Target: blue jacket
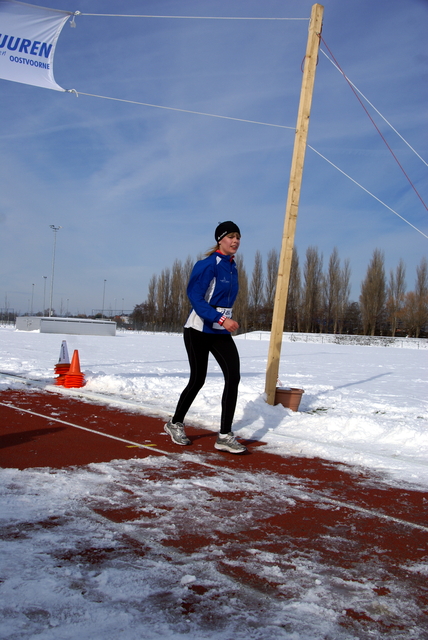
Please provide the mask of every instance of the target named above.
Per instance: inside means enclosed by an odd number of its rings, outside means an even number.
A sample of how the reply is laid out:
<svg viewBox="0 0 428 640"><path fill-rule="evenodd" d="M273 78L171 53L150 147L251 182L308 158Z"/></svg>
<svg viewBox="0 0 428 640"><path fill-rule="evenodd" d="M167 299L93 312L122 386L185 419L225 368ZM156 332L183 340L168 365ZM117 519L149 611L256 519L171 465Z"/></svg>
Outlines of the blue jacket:
<svg viewBox="0 0 428 640"><path fill-rule="evenodd" d="M206 258L197 262L194 266L188 283L187 294L192 305L192 310L185 325L186 328L192 328L206 333L223 334L230 333L218 324L218 320L224 315L231 317L233 305L238 293L238 274L236 264L232 257L216 252Z"/></svg>

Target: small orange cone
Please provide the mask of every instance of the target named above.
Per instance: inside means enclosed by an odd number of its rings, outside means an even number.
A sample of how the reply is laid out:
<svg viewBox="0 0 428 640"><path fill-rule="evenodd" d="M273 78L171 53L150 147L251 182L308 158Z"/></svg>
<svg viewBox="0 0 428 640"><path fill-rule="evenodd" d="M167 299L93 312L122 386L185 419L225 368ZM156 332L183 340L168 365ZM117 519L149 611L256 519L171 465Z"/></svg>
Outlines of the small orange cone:
<svg viewBox="0 0 428 640"><path fill-rule="evenodd" d="M80 362L79 357L78 350L74 351L69 371L68 371L65 376L64 386L67 388L76 388L83 387L85 383L84 376L81 372L80 367Z"/></svg>
<svg viewBox="0 0 428 640"><path fill-rule="evenodd" d="M70 361L66 342L67 341L63 340L61 346L60 354L58 363L55 366L55 374L57 377L54 384L60 386L64 385L66 373L69 371L70 365Z"/></svg>

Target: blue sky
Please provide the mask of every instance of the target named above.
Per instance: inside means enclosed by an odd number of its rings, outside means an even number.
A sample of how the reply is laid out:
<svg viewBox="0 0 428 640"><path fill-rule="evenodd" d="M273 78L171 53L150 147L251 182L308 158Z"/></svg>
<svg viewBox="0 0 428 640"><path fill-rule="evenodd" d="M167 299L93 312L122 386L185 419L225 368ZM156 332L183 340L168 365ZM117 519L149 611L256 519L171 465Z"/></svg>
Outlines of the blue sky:
<svg viewBox="0 0 428 640"><path fill-rule="evenodd" d="M309 18L313 2L301 0L55 0L41 4L57 9L82 12L73 28L65 24L56 49L54 76L60 87L98 95L291 127L274 127L59 92L1 80L0 149L0 231L1 235L0 304L21 312L42 310L45 275L48 305L54 235L49 225L62 226L57 235L53 308L85 313L102 308L130 309L146 298L149 277L190 255L193 259L213 244L213 230L219 221L233 219L242 229L241 251L248 273L252 270L255 252L280 247L308 25L308 21L250 21L105 17L84 15L91 13L202 16ZM369 106L370 112L422 198L428 203L428 51L426 45L428 0L324 0L323 39L348 77L426 162L417 157ZM335 245L342 260L350 259L353 299L358 299L361 283L375 247L384 251L387 273L402 257L407 267L407 288L413 290L417 266L428 253L428 240L311 150L307 149L295 244L302 265L307 246L317 246L326 265ZM321 52L317 70L308 144L428 236L428 213L342 76Z"/></svg>

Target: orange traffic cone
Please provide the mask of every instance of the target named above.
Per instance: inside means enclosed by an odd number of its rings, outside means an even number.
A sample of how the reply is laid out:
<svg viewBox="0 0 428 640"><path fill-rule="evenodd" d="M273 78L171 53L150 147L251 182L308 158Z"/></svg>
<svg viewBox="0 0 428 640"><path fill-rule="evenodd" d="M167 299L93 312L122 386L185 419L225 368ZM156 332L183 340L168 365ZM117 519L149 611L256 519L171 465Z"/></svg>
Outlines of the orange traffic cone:
<svg viewBox="0 0 428 640"><path fill-rule="evenodd" d="M63 340L61 346L60 354L58 363L55 366L55 374L57 377L54 384L60 386L64 385L65 380L65 376L68 372L70 367L70 361L66 342L67 341Z"/></svg>
<svg viewBox="0 0 428 640"><path fill-rule="evenodd" d="M72 359L70 367L68 372L65 376L64 386L67 388L74 388L83 387L85 383L84 376L81 372L80 367L80 363L78 351L79 350L75 350Z"/></svg>

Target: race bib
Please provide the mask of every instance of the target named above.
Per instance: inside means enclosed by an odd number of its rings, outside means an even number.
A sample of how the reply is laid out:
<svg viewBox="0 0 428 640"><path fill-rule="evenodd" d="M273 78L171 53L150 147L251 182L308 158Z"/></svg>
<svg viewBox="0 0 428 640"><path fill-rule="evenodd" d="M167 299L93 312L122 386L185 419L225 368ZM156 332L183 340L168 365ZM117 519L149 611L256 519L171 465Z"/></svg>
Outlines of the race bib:
<svg viewBox="0 0 428 640"><path fill-rule="evenodd" d="M216 307L216 311L220 313L227 318L231 319L232 317L232 308L228 308ZM217 329L217 330L225 328L217 323L216 321L212 326L213 329Z"/></svg>
<svg viewBox="0 0 428 640"><path fill-rule="evenodd" d="M231 317L232 319L232 308L226 308L216 307L216 311L220 313L230 319Z"/></svg>

